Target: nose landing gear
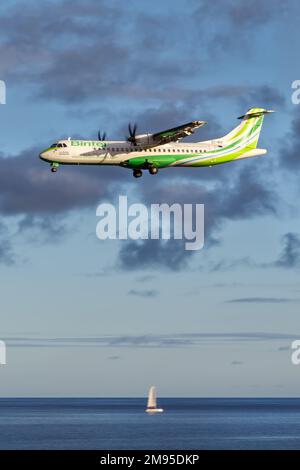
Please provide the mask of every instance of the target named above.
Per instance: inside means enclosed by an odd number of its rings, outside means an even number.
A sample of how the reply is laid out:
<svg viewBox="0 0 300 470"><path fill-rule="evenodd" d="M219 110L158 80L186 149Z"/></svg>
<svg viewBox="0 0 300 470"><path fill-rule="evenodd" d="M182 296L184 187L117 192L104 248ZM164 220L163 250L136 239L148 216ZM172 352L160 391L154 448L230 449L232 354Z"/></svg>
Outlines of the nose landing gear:
<svg viewBox="0 0 300 470"><path fill-rule="evenodd" d="M57 172L59 164L57 163L52 163L51 166L51 172L55 173L56 172Z"/></svg>

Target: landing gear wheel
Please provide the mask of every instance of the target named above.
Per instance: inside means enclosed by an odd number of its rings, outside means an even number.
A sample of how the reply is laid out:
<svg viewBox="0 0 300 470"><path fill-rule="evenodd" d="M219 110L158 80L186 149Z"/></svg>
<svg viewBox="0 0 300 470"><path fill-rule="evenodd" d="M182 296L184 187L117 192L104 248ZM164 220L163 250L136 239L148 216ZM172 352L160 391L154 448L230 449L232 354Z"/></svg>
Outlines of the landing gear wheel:
<svg viewBox="0 0 300 470"><path fill-rule="evenodd" d="M158 173L158 168L156 167L150 167L149 169L149 173L152 175L154 175Z"/></svg>
<svg viewBox="0 0 300 470"><path fill-rule="evenodd" d="M136 178L141 177L142 175L142 171L138 169L135 169L133 172L133 176Z"/></svg>
<svg viewBox="0 0 300 470"><path fill-rule="evenodd" d="M57 173L57 167L51 167L51 172L55 173L56 171Z"/></svg>

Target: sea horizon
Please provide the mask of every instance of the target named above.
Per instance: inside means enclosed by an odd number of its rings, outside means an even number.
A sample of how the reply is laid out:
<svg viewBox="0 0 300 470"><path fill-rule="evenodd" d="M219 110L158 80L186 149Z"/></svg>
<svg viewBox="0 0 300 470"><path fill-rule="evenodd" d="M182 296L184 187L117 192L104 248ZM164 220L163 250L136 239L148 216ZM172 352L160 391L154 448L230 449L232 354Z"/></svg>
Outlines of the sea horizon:
<svg viewBox="0 0 300 470"><path fill-rule="evenodd" d="M145 413L146 397L111 397L107 398L79 397L64 398L60 397L34 397L12 398L0 398L0 449L58 450L79 449L85 450L100 449L110 450L165 449L199 450L236 449L300 449L300 398L213 398L190 398L158 397L158 405L166 411L155 416Z"/></svg>

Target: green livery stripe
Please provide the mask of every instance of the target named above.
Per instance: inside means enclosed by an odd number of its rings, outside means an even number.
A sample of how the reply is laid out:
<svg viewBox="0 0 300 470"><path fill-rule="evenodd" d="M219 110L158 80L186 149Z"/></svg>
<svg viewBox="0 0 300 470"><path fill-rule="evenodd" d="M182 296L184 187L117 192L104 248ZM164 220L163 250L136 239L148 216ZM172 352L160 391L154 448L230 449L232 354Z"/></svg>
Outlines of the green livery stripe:
<svg viewBox="0 0 300 470"><path fill-rule="evenodd" d="M187 165L188 166L207 166L213 164L228 162L246 153L250 150L256 148L260 130L263 120L263 116L247 120L245 126L243 126L243 136L239 132L240 137L239 139L229 140L230 144L224 147L203 153L179 154L180 155L166 154L150 155L146 157L142 156L133 158L127 160L126 165L132 168L140 168L147 163L150 163L159 168L165 167L170 165L174 166L178 163L179 166ZM181 160L187 160L181 164Z"/></svg>

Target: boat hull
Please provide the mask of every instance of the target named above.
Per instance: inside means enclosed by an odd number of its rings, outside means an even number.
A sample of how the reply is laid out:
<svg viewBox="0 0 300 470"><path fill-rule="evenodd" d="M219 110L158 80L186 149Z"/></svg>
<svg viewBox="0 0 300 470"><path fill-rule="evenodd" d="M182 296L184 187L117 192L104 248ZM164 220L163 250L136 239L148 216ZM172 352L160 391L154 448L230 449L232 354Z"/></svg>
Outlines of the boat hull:
<svg viewBox="0 0 300 470"><path fill-rule="evenodd" d="M144 411L147 413L153 414L156 413L162 413L164 410L161 408L156 408L150 409L148 408Z"/></svg>

